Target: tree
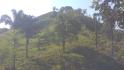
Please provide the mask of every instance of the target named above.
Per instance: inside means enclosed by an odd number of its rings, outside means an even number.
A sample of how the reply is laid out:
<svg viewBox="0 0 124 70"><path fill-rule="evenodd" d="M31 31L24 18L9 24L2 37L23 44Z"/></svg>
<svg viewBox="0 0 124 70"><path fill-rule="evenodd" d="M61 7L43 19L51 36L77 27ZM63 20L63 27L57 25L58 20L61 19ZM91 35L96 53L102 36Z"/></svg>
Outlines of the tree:
<svg viewBox="0 0 124 70"><path fill-rule="evenodd" d="M31 38L38 32L39 32L40 28L41 25L38 23L37 24L37 19L34 17L29 15L23 14L23 17L22 15L21 21L22 23L17 24L19 25L18 29L23 33L26 39L26 47L25 45L26 49L26 57L28 57L28 50L30 39Z"/></svg>
<svg viewBox="0 0 124 70"><path fill-rule="evenodd" d="M95 38L96 42L96 50L98 47L98 32L96 19L96 15L95 13L93 17L94 19L95 30L96 40Z"/></svg>
<svg viewBox="0 0 124 70"><path fill-rule="evenodd" d="M17 38L16 37L17 33L16 32L17 24L20 23L20 17L22 16L23 12L21 11L17 12L17 11L13 9L12 11L13 15L13 19L15 20L12 20L10 16L6 15L2 15L0 20L1 24L3 21L5 24L9 24L13 30L13 35L14 33L13 38L13 47L14 51L13 60L13 70L16 70L16 66L15 68L16 62L16 58L15 49L17 46Z"/></svg>
<svg viewBox="0 0 124 70"><path fill-rule="evenodd" d="M100 22L99 14L95 13L94 13L93 17L94 21L95 29L96 40L95 38L96 42L96 50L98 47L98 28L99 26L98 25Z"/></svg>
<svg viewBox="0 0 124 70"><path fill-rule="evenodd" d="M122 0L93 0L93 6L92 7L96 10L100 12L98 13L102 16L102 20L105 22L109 23L110 24L111 32L112 47L112 53L113 55L114 48L113 43L114 45L113 40L114 36L113 33L115 24L119 24L117 25L122 26L124 21L124 15L123 17L124 13L123 8L124 1ZM119 28L124 28L122 27L121 27Z"/></svg>
<svg viewBox="0 0 124 70"><path fill-rule="evenodd" d="M81 12L81 10L77 12L77 9L75 12L75 9L74 11L72 7L68 6L64 7L62 7L58 13L57 19L58 17L58 22L57 29L55 29L59 31L57 31L62 38L63 51L64 49L65 51L65 42L67 38L69 39L70 38L77 35L81 29L81 24L79 20L78 22Z"/></svg>
<svg viewBox="0 0 124 70"><path fill-rule="evenodd" d="M58 23L56 27L57 32L61 39L62 44L63 58L64 59L65 59L64 55L66 52L66 40L67 40L77 35L81 29L81 25L78 21L77 17L79 17L81 13L81 11L80 9L77 13L77 9L75 12L75 9L74 11L72 7L68 6L64 7L63 7L59 10L57 18L58 20L57 24ZM63 62L63 69L65 70L65 62Z"/></svg>

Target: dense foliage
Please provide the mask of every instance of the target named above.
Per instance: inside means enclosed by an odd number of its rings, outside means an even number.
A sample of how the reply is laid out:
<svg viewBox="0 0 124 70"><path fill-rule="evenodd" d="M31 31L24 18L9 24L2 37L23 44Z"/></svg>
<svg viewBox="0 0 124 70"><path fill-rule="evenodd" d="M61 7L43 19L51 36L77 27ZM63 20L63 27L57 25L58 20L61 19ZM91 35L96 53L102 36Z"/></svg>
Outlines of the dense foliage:
<svg viewBox="0 0 124 70"><path fill-rule="evenodd" d="M53 11L47 13L37 17L32 17L34 16L27 15L21 11L17 12L16 10L11 11L13 12L14 20L10 20L12 18L7 15L3 15L1 18L1 22L3 22L10 25L12 27L9 29L0 29L0 70L123 70L124 68L124 51L123 44L124 46L123 32L113 29L114 39L114 41L111 40L109 31L110 32L111 31L110 24L109 26L106 21L102 23L98 21L100 20L95 19L97 18L96 16L93 18L85 14L85 10L79 9L74 9L70 6L66 6L59 9L54 8ZM114 47L112 45L111 47L111 42L114 42ZM111 52L114 52L114 56L111 56ZM114 48L114 51L112 49Z"/></svg>

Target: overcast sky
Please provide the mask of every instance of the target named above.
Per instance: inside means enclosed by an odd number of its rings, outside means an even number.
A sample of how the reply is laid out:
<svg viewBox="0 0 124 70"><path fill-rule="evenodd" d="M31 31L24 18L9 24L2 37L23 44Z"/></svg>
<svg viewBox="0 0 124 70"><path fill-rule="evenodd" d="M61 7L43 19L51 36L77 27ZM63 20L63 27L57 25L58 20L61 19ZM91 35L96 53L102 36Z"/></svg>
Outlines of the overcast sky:
<svg viewBox="0 0 124 70"><path fill-rule="evenodd" d="M59 8L63 6L71 6L76 9L77 8L87 9L88 13L89 14L91 15L94 11L90 8L88 7L91 6L91 1L93 0L0 0L0 16L3 14L9 14L7 15L12 16L11 11L12 9L16 9L18 12L18 10L22 10L25 12L23 13L29 14L34 16L38 16L42 14L46 13L50 11L52 11L53 7L55 7ZM2 24L1 23L0 28L6 27L4 24Z"/></svg>

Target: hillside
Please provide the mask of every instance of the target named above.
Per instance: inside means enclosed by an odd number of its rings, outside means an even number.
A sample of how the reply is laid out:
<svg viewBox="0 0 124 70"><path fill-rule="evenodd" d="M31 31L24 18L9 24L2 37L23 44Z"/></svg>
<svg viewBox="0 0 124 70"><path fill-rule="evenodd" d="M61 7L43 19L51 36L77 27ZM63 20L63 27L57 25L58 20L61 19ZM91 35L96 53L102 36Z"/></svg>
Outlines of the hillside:
<svg viewBox="0 0 124 70"><path fill-rule="evenodd" d="M13 27L7 30L1 29L0 30L0 70L123 70L124 68L124 57L123 59L124 53L123 43L124 41L122 37L123 37L123 33L118 32L114 31L113 33L116 35L120 35L119 38L115 36L114 37L114 42L112 41L109 30L110 29L107 23L102 23L95 19L89 16L88 16L79 9L74 9L69 6L68 6L60 8L57 12L55 10L39 16L40 17L33 17L29 15L27 15L22 12L17 12L16 15L18 16L13 23ZM4 21L9 21L10 19L6 16L8 18L4 18ZM114 46L111 46L113 42Z"/></svg>

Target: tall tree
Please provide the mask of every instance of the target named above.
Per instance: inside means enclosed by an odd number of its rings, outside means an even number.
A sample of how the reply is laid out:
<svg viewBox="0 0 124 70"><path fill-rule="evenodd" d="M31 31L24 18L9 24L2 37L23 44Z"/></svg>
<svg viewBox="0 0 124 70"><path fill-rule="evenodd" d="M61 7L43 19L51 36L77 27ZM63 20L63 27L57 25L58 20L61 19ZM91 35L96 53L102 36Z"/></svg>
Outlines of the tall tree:
<svg viewBox="0 0 124 70"><path fill-rule="evenodd" d="M22 23L17 24L19 25L18 29L23 33L26 39L26 47L25 45L26 49L26 57L28 57L28 50L30 39L31 38L40 30L40 26L42 26L40 24L36 22L38 20L34 17L29 15L23 14L22 19L21 17L21 21Z"/></svg>
<svg viewBox="0 0 124 70"><path fill-rule="evenodd" d="M58 19L58 23L57 21L58 25L55 27L58 29L56 29L58 33L62 39L63 52L64 50L65 52L65 44L66 40L72 37L72 36L76 36L79 32L81 29L81 24L79 20L78 22L81 12L81 10L79 11L73 9L72 7L66 6L67 7L63 7L59 10L57 18Z"/></svg>
<svg viewBox="0 0 124 70"><path fill-rule="evenodd" d="M56 29L58 33L58 34L61 38L62 46L63 55L63 59L65 59L64 55L66 52L66 40L73 37L77 35L81 29L81 25L78 21L77 17L79 17L81 13L81 10L78 11L76 10L77 11L73 10L73 8L69 6L65 6L67 7L63 7L59 10L57 18L58 19L58 23L57 21L58 25L57 24ZM63 68L62 66L63 69L61 70L65 70L65 62L63 62Z"/></svg>
<svg viewBox="0 0 124 70"><path fill-rule="evenodd" d="M96 49L99 48L98 45L98 41L99 35L97 34L99 34L98 30L101 28L98 27L102 27L100 25L100 17L98 13L94 13L93 16L95 29L95 33L96 37L95 35L96 39L95 38L96 42L95 45L96 43Z"/></svg>
<svg viewBox="0 0 124 70"><path fill-rule="evenodd" d="M10 25L13 30L13 35L14 33L13 38L13 46L14 52L13 55L14 53L13 58L13 70L16 70L16 65L15 67L16 63L16 58L15 49L17 46L17 38L16 37L17 33L16 32L17 24L20 23L20 18L23 13L22 11L17 12L17 11L13 9L12 12L14 21L13 19L12 21L12 18L10 16L6 15L2 15L0 19L0 22L3 23L4 22L6 24Z"/></svg>
<svg viewBox="0 0 124 70"><path fill-rule="evenodd" d="M93 0L93 6L92 6L95 10L99 11L100 16L101 15L104 22L110 23L111 32L112 46L112 55L114 50L113 39L114 37L113 32L115 24L115 23L119 25L119 26L122 25L123 25L124 21L124 15L123 17L124 13L123 9L124 1L122 0Z"/></svg>
<svg viewBox="0 0 124 70"><path fill-rule="evenodd" d="M95 38L96 42L96 50L98 47L98 31L97 27L98 29L96 19L97 19L97 15L95 14L94 14L93 18L94 20L95 30L96 40Z"/></svg>

